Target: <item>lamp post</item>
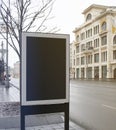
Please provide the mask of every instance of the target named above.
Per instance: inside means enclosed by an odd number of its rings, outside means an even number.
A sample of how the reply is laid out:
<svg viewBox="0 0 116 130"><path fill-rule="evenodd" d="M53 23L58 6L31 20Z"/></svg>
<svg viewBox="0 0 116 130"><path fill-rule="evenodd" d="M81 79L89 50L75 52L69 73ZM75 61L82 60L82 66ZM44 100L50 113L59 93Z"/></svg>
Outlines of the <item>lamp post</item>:
<svg viewBox="0 0 116 130"><path fill-rule="evenodd" d="M6 18L7 20L6 33L6 49L7 53L6 54L6 87L9 87L9 75L8 68L9 70L8 65L8 21L9 23L8 18L8 14L9 12L7 8Z"/></svg>
<svg viewBox="0 0 116 130"><path fill-rule="evenodd" d="M0 52L1 54L1 61L2 65L1 70L1 77L2 75L1 79L1 83L4 85L5 85L4 78L4 70L5 66L4 61L4 56L6 52L6 49L4 49L3 42L2 40Z"/></svg>
<svg viewBox="0 0 116 130"><path fill-rule="evenodd" d="M5 29L6 36L5 40L6 38L6 76L5 80L6 82L5 83L6 87L9 87L9 75L8 68L9 70L8 65L8 36L9 26L8 28L9 20L9 16L10 10L9 12L10 8L10 0L9 0L9 4L8 2L9 7L7 7L6 14L6 19L5 17L6 21L5 26L3 29L3 32ZM1 2L2 2L2 1L1 0Z"/></svg>

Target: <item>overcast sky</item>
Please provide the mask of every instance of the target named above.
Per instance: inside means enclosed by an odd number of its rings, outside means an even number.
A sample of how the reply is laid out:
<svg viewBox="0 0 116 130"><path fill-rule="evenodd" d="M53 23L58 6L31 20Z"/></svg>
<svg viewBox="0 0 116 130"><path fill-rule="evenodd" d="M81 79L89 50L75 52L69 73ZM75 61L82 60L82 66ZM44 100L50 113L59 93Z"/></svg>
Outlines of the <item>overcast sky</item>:
<svg viewBox="0 0 116 130"><path fill-rule="evenodd" d="M77 27L84 22L84 15L82 14L83 10L90 6L91 4L95 4L111 6L116 6L116 0L83 0L85 1L81 0L56 0L54 7L54 8L53 12L55 17L54 19L55 23L61 30L60 32L69 33L71 35L70 40L71 38L71 42L72 42L74 38L74 34L72 32L75 28L76 27Z"/></svg>
<svg viewBox="0 0 116 130"><path fill-rule="evenodd" d="M55 5L54 3L52 14L54 17L54 19L50 20L50 25L52 26L56 26L61 30L57 33L65 33L70 34L70 41L72 42L74 39L74 34L72 32L73 30L84 22L84 17L82 13L84 9L85 9L91 5L92 4L97 4L111 6L116 6L116 0L83 0L85 1L81 0L56 0ZM12 66L14 65L12 64L18 60L16 56L14 55L16 54L11 53L9 59L9 65Z"/></svg>

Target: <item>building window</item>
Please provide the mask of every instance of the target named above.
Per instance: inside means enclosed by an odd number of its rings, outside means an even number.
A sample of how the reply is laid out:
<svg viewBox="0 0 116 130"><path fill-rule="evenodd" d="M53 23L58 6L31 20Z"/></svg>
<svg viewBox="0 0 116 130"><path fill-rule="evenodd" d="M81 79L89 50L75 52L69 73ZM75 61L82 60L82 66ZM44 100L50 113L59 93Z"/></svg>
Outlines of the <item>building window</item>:
<svg viewBox="0 0 116 130"><path fill-rule="evenodd" d="M113 53L113 59L116 60L116 50L114 50Z"/></svg>
<svg viewBox="0 0 116 130"><path fill-rule="evenodd" d="M76 71L76 77L79 78L79 68L77 68Z"/></svg>
<svg viewBox="0 0 116 130"><path fill-rule="evenodd" d="M92 36L92 29L90 29L86 31L86 38L88 38Z"/></svg>
<svg viewBox="0 0 116 130"><path fill-rule="evenodd" d="M76 53L79 53L79 46L76 46Z"/></svg>
<svg viewBox="0 0 116 130"><path fill-rule="evenodd" d="M86 43L86 47L88 50L91 46L92 48L92 41Z"/></svg>
<svg viewBox="0 0 116 130"><path fill-rule="evenodd" d="M94 40L94 48L100 47L99 46L99 38L98 38Z"/></svg>
<svg viewBox="0 0 116 130"><path fill-rule="evenodd" d="M92 15L90 14L88 14L86 18L86 21L88 21L92 19Z"/></svg>
<svg viewBox="0 0 116 130"><path fill-rule="evenodd" d="M73 64L75 67L75 59L73 59Z"/></svg>
<svg viewBox="0 0 116 130"><path fill-rule="evenodd" d="M102 31L106 31L107 26L106 22L103 22L101 26Z"/></svg>
<svg viewBox="0 0 116 130"><path fill-rule="evenodd" d="M107 44L107 36L103 36L102 38L101 36L101 44L102 46Z"/></svg>
<svg viewBox="0 0 116 130"><path fill-rule="evenodd" d="M76 41L79 42L79 35L76 36Z"/></svg>
<svg viewBox="0 0 116 130"><path fill-rule="evenodd" d="M99 67L94 67L94 78L99 78Z"/></svg>
<svg viewBox="0 0 116 130"><path fill-rule="evenodd" d="M85 51L85 44L82 44L81 47L81 51Z"/></svg>
<svg viewBox="0 0 116 130"><path fill-rule="evenodd" d="M113 39L113 44L116 44L116 34Z"/></svg>
<svg viewBox="0 0 116 130"><path fill-rule="evenodd" d="M85 72L85 68L81 68L81 78L84 78Z"/></svg>
<svg viewBox="0 0 116 130"><path fill-rule="evenodd" d="M98 25L94 27L94 35L98 34L99 32L99 25Z"/></svg>
<svg viewBox="0 0 116 130"><path fill-rule="evenodd" d="M99 53L95 53L97 54L94 54L94 62L97 63L99 62Z"/></svg>
<svg viewBox="0 0 116 130"><path fill-rule="evenodd" d="M88 32L86 30L86 39L88 36Z"/></svg>
<svg viewBox="0 0 116 130"><path fill-rule="evenodd" d="M107 76L107 66L102 66L102 78L106 78Z"/></svg>
<svg viewBox="0 0 116 130"><path fill-rule="evenodd" d="M77 58L76 61L76 65L79 65L79 58Z"/></svg>
<svg viewBox="0 0 116 130"><path fill-rule="evenodd" d="M92 29L88 30L89 32L89 37L92 36Z"/></svg>
<svg viewBox="0 0 116 130"><path fill-rule="evenodd" d="M81 40L84 40L85 38L85 33L83 33L85 32L81 33Z"/></svg>
<svg viewBox="0 0 116 130"><path fill-rule="evenodd" d="M85 61L85 57L81 57L81 65L84 65Z"/></svg>
<svg viewBox="0 0 116 130"><path fill-rule="evenodd" d="M101 54L101 61L103 62L107 61L107 51L103 52Z"/></svg>
<svg viewBox="0 0 116 130"><path fill-rule="evenodd" d="M88 55L87 59L87 63L90 64L92 64L92 55Z"/></svg>

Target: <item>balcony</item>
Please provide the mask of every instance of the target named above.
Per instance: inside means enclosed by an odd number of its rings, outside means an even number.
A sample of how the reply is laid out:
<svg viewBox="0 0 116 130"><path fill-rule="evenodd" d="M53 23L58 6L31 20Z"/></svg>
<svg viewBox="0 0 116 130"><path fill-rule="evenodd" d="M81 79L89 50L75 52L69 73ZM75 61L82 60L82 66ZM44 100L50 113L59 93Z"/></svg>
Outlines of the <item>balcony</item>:
<svg viewBox="0 0 116 130"><path fill-rule="evenodd" d="M102 31L98 34L101 36L105 35L105 34L109 32L106 30L104 31Z"/></svg>
<svg viewBox="0 0 116 130"><path fill-rule="evenodd" d="M106 45L102 45L101 48L101 50L106 50L107 48L107 43Z"/></svg>
<svg viewBox="0 0 116 130"><path fill-rule="evenodd" d="M112 44L114 45L111 47L116 48L116 44Z"/></svg>
<svg viewBox="0 0 116 130"><path fill-rule="evenodd" d="M112 60L111 62L112 66L114 64L116 64L116 59Z"/></svg>
<svg viewBox="0 0 116 130"><path fill-rule="evenodd" d="M93 47L89 47L85 49L83 49L83 53L86 54L92 53L94 49Z"/></svg>
<svg viewBox="0 0 116 130"><path fill-rule="evenodd" d="M74 45L77 45L81 43L78 41L74 41Z"/></svg>
<svg viewBox="0 0 116 130"><path fill-rule="evenodd" d="M98 52L99 51L99 47L95 47L94 50L94 52Z"/></svg>

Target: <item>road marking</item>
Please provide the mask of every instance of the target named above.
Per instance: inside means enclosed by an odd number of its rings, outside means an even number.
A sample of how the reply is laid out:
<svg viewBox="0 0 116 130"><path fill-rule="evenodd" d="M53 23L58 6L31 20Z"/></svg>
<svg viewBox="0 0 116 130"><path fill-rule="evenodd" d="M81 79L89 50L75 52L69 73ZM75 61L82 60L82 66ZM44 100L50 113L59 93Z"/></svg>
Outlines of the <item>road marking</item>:
<svg viewBox="0 0 116 130"><path fill-rule="evenodd" d="M111 106L103 104L101 105L104 107L105 107L116 110L116 107Z"/></svg>

